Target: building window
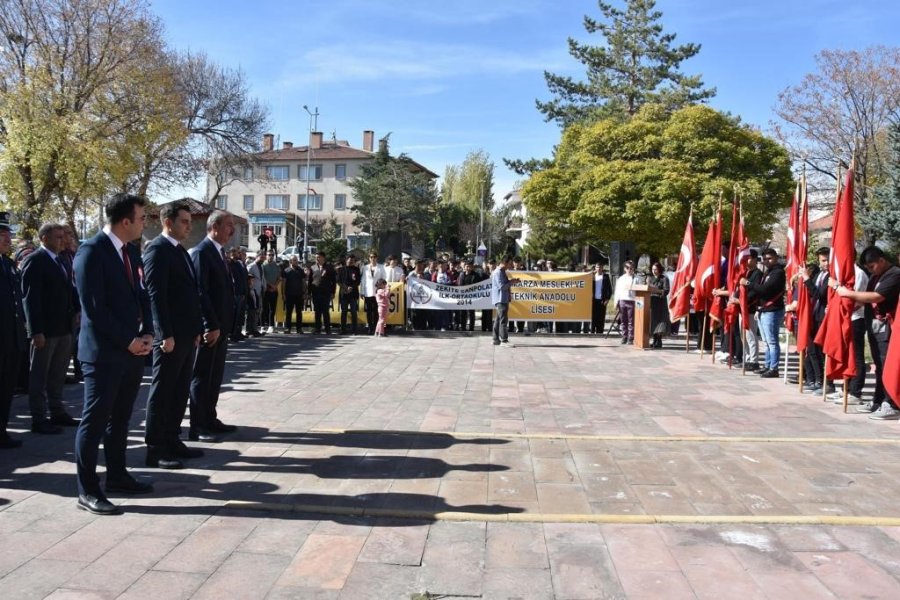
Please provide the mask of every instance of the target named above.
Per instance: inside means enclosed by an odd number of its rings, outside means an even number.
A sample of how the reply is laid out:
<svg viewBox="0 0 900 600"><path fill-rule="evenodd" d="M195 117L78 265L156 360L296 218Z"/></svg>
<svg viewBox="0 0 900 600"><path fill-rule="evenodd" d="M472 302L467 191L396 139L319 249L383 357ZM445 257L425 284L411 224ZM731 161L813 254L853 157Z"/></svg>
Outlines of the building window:
<svg viewBox="0 0 900 600"><path fill-rule="evenodd" d="M335 230L336 238L338 239L342 239L345 237L344 234L344 224L338 224L335 226Z"/></svg>
<svg viewBox="0 0 900 600"><path fill-rule="evenodd" d="M239 242L242 247L249 248L249 227L240 227L240 240Z"/></svg>
<svg viewBox="0 0 900 600"><path fill-rule="evenodd" d="M253 236L257 237L262 234L265 229L271 229L274 235L280 237L283 233L283 224L267 223L253 223Z"/></svg>
<svg viewBox="0 0 900 600"><path fill-rule="evenodd" d="M309 171L310 175L309 180L313 180L317 181L322 179L322 164L314 164L309 166ZM306 165L300 165L298 168L298 178L303 181L307 180L307 169Z"/></svg>
<svg viewBox="0 0 900 600"><path fill-rule="evenodd" d="M310 196L309 210L322 210L322 202L323 196L320 194L315 194ZM298 210L306 210L307 207L306 202L307 197L306 194L298 194Z"/></svg>
<svg viewBox="0 0 900 600"><path fill-rule="evenodd" d="M346 164L336 164L335 167L335 179L340 180L346 180Z"/></svg>
<svg viewBox="0 0 900 600"><path fill-rule="evenodd" d="M287 210L289 206L289 195L266 195L266 201L265 208L270 209Z"/></svg>
<svg viewBox="0 0 900 600"><path fill-rule="evenodd" d="M254 176L254 171L253 167L245 167L244 170L244 174L243 179L247 181L249 181L253 180Z"/></svg>
<svg viewBox="0 0 900 600"><path fill-rule="evenodd" d="M215 208L222 210L227 210L227 195L218 195L215 201Z"/></svg>
<svg viewBox="0 0 900 600"><path fill-rule="evenodd" d="M267 166L266 169L267 179L274 181L287 181L289 178L289 166Z"/></svg>
<svg viewBox="0 0 900 600"><path fill-rule="evenodd" d="M245 211L249 211L253 210L254 206L254 195L243 195L243 208Z"/></svg>
<svg viewBox="0 0 900 600"><path fill-rule="evenodd" d="M334 194L334 210L346 210L346 194Z"/></svg>

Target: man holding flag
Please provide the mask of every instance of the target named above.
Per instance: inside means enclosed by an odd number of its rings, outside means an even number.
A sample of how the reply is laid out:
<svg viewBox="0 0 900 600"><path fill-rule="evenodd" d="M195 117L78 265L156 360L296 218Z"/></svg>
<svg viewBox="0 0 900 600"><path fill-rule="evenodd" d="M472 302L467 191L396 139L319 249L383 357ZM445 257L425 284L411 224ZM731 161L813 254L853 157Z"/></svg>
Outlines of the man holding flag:
<svg viewBox="0 0 900 600"><path fill-rule="evenodd" d="M872 401L859 407L856 412L871 412L870 418L877 420L900 420L900 412L897 405L898 398L886 393L885 378L897 380L897 368L890 371L885 368L890 343L892 326L896 317L897 306L900 293L900 268L890 263L881 249L875 246L870 246L864 250L861 256L862 262L872 275L866 291L855 291L843 285L835 286L835 293L842 298L867 304L866 310L867 332L872 358L876 368L876 386Z"/></svg>
<svg viewBox="0 0 900 600"><path fill-rule="evenodd" d="M760 283L753 283L747 277L743 277L739 280L739 284L747 288L746 292L751 292L756 295L759 305L759 323L760 333L766 348L765 352L764 369L759 373L762 378L779 378L779 372L780 351L779 334L780 326L784 319L785 306L784 299L786 283L784 269L779 263L777 251L772 248L768 248L762 252L766 268L765 276Z"/></svg>

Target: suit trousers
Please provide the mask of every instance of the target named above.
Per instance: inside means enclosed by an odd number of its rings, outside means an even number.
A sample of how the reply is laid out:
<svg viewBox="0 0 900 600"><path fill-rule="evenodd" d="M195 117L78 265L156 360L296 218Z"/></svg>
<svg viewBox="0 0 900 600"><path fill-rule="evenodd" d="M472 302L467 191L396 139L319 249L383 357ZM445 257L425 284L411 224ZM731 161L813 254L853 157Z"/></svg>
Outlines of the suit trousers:
<svg viewBox="0 0 900 600"><path fill-rule="evenodd" d="M232 327L231 336L240 336L242 327L245 323L247 307L246 296L235 296L235 313L234 326Z"/></svg>
<svg viewBox="0 0 900 600"><path fill-rule="evenodd" d="M367 297L364 297L364 307L366 316L368 331L370 335L375 333L375 328L378 322L378 310L377 301L375 296Z"/></svg>
<svg viewBox="0 0 900 600"><path fill-rule="evenodd" d="M298 332L302 332L303 295L297 294L295 295L289 295L284 297L285 316L285 332L289 332L294 322L293 317L296 313L296 328Z"/></svg>
<svg viewBox="0 0 900 600"><path fill-rule="evenodd" d="M604 333L606 316L607 303L597 298L592 299L592 317L590 327L590 333Z"/></svg>
<svg viewBox="0 0 900 600"><path fill-rule="evenodd" d="M265 327L274 327L275 323L275 316L277 308L278 296L277 291L266 291L263 293L262 308L262 325Z"/></svg>
<svg viewBox="0 0 900 600"><path fill-rule="evenodd" d="M153 354L152 381L147 402L146 415L145 441L148 446L163 448L171 450L178 446L182 423L190 394L190 387L196 351L193 337L176 337L173 351L164 353L158 345L154 345Z"/></svg>
<svg viewBox="0 0 900 600"><path fill-rule="evenodd" d="M228 345L228 340L226 336L220 336L214 346L201 345L196 354L190 388L190 431L208 431L217 418L217 404L223 378Z"/></svg>
<svg viewBox="0 0 900 600"><path fill-rule="evenodd" d="M321 332L322 322L324 320L325 327L326 331L330 333L331 329L330 310L330 305L331 299L329 295L317 294L313 294L312 299L314 308L315 322L315 332Z"/></svg>
<svg viewBox="0 0 900 600"><path fill-rule="evenodd" d="M5 433L8 423L12 400L17 383L19 371L20 352L14 349L9 352L0 351L0 434Z"/></svg>
<svg viewBox="0 0 900 600"><path fill-rule="evenodd" d="M43 348L39 349L31 346L31 365L29 375L29 403L32 420L42 420L47 418L47 410L49 406L50 416L59 416L66 413L62 400L66 373L71 358L72 346L72 334L68 334L60 336L46 338L46 342Z"/></svg>
<svg viewBox="0 0 900 600"><path fill-rule="evenodd" d="M619 304L622 338L627 340L629 342L633 342L634 336L635 302L630 300L620 300Z"/></svg>
<svg viewBox="0 0 900 600"><path fill-rule="evenodd" d="M128 355L122 362L110 363L82 363L84 378L84 406L81 420L76 432L75 443L78 489L79 494L86 494L103 497L100 487L97 466L100 442L103 441L106 464L107 479L122 479L127 477L126 462L127 437L134 404L142 380L145 357Z"/></svg>

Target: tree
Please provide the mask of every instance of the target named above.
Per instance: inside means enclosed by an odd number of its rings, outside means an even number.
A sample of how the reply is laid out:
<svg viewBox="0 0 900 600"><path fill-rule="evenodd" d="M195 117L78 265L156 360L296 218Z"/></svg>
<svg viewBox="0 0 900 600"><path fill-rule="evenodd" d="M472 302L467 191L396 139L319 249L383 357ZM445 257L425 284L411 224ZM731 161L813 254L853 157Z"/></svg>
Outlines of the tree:
<svg viewBox="0 0 900 600"><path fill-rule="evenodd" d="M565 130L552 167L534 174L522 189L530 221L549 228L570 228L595 241L627 240L634 242L641 251L661 256L679 247L689 210L693 204L696 223L712 215L720 197L730 200L736 190L742 198L747 232L750 239L764 240L778 210L789 202L792 185L789 157L783 147L733 117L699 104L671 112L665 107L653 104L643 107L626 123L612 118L589 125L574 125Z"/></svg>
<svg viewBox="0 0 900 600"><path fill-rule="evenodd" d="M860 223L872 223L873 190L884 181L887 164L887 130L891 121L900 118L900 47L875 46L861 51L824 50L816 56L817 72L806 75L800 83L786 89L779 95L775 112L782 122L776 124L776 135L788 148L794 161L805 163L811 170L811 188L834 188L837 165L854 157L857 176L855 208ZM863 224L863 232L867 243L874 243L877 231ZM830 203L817 208L831 208Z"/></svg>
<svg viewBox="0 0 900 600"><path fill-rule="evenodd" d="M316 246L317 252L324 252L328 261L333 262L340 259L347 254L347 248L346 239L338 237L340 230L340 225L333 214L322 225L320 231L320 237L310 239L317 239Z"/></svg>
<svg viewBox="0 0 900 600"><path fill-rule="evenodd" d="M446 167L441 189L440 220L449 226L454 228L442 233L445 239L451 238L457 242L451 245L456 251L460 244L465 244L470 241L476 244L486 236L482 228L482 215L488 215L488 220L494 206L493 195L493 179L494 165L487 153L482 150L469 152L461 165L450 165ZM447 219L443 218L446 212Z"/></svg>
<svg viewBox="0 0 900 600"><path fill-rule="evenodd" d="M878 239L886 242L895 250L900 244L900 121L891 125L888 136L889 142L888 153L884 156L886 164L883 182L876 188L869 205L869 209L858 216L859 225L865 231L869 232Z"/></svg>
<svg viewBox="0 0 900 600"><path fill-rule="evenodd" d="M573 38L568 39L569 53L586 67L586 81L577 81L570 77L545 72L544 76L553 99L545 102L536 99L536 105L547 121L555 121L564 129L573 123L585 123L613 116L624 119L632 116L646 103L662 104L673 110L712 98L715 94L715 88L705 88L700 77L684 75L679 69L682 62L696 55L701 45L691 43L674 46L676 34L664 33L660 20L663 14L655 9L655 0L626 0L624 10L599 0L598 5L604 20L597 20L585 15L584 28L590 34L598 34L603 38L599 45L584 44ZM503 159L509 168L520 174L527 174L548 167L550 163L542 159L519 160Z"/></svg>
<svg viewBox="0 0 900 600"><path fill-rule="evenodd" d="M4 40L4 51L0 53L0 141L2 180L8 200L22 217L26 232L36 230L47 212L55 212L50 202L55 198L79 198L104 178L92 175L91 161L98 158L105 165L102 144L120 127L128 126L121 111L105 112L113 103L109 101L117 83L131 70L146 62L146 57L161 45L161 28L140 0L1 0L0 5L0 39ZM70 182L77 190L65 189Z"/></svg>
<svg viewBox="0 0 900 600"><path fill-rule="evenodd" d="M359 175L350 182L357 204L350 209L356 212L354 225L370 233L376 249L392 235L400 235L405 240L423 240L430 247L435 238L432 230L437 202L437 194L432 174L403 154L393 158L389 153L387 140L383 139L372 161L361 166Z"/></svg>

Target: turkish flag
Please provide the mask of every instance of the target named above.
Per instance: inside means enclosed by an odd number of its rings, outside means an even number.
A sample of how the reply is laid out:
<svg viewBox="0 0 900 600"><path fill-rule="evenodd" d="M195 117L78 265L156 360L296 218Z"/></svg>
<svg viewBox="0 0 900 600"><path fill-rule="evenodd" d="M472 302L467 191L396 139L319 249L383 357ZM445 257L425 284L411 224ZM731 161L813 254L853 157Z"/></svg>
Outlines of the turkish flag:
<svg viewBox="0 0 900 600"><path fill-rule="evenodd" d="M785 272L786 280L789 286L792 280L794 275L797 274L801 266L797 264L796 246L798 213L801 187L801 182L798 180L797 186L792 199L787 232L787 241L785 255L786 259ZM789 332L794 333L794 322L796 319L796 313L786 313L785 318L785 325ZM801 261L805 264L805 256Z"/></svg>
<svg viewBox="0 0 900 600"><path fill-rule="evenodd" d="M710 303L713 298L712 290L718 287L720 280L721 258L721 213L717 210L715 218L710 224L708 232L699 261L695 277L694 294L694 306L697 311L709 310L711 318L719 318L713 315L713 311L717 311L717 302L710 308Z"/></svg>
<svg viewBox="0 0 900 600"><path fill-rule="evenodd" d="M747 305L745 291L739 284L740 279L746 275L747 260L749 256L749 243L744 234L744 224L741 204L734 200L731 239L728 255L727 289L729 293L729 298L733 297L736 290L739 291L740 304L728 304L725 313L725 330L729 331L734 327L738 314L741 314L744 329L749 329L749 313Z"/></svg>
<svg viewBox="0 0 900 600"><path fill-rule="evenodd" d="M839 297L832 288L829 292L828 305L825 317L816 336L815 343L821 345L827 358L826 362L825 377L831 379L839 379L856 376L857 368L854 354L851 318L856 304L852 299ZM838 198L833 220L831 253L829 264L830 281L853 290L855 281L854 261L855 257L855 227L853 209L854 171L852 163L845 176L844 186Z"/></svg>
<svg viewBox="0 0 900 600"><path fill-rule="evenodd" d="M883 386L887 394L896 404L900 399L900 331L893 331L884 364L882 379Z"/></svg>
<svg viewBox="0 0 900 600"><path fill-rule="evenodd" d="M691 212L688 219L672 286L669 302L670 320L676 322L688 315L690 310L691 284L695 276L697 261L695 253L695 242Z"/></svg>

